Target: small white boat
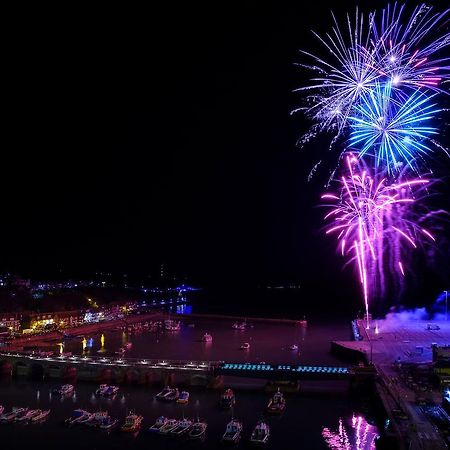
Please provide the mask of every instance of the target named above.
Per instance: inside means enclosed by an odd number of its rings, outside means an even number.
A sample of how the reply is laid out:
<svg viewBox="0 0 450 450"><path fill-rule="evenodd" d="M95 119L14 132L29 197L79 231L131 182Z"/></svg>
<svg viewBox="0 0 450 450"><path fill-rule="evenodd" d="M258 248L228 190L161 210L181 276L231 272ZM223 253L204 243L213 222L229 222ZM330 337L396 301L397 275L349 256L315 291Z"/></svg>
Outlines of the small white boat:
<svg viewBox="0 0 450 450"><path fill-rule="evenodd" d="M93 413L89 419L84 424L90 427L99 427L102 422L108 417L108 411L98 411L94 413Z"/></svg>
<svg viewBox="0 0 450 450"><path fill-rule="evenodd" d="M74 386L70 384L67 384L60 386L57 388L53 389L52 393L57 394L63 396L69 396L73 394L74 392Z"/></svg>
<svg viewBox="0 0 450 450"><path fill-rule="evenodd" d="M289 350L295 351L299 349L298 345L294 344L293 344L289 346Z"/></svg>
<svg viewBox="0 0 450 450"><path fill-rule="evenodd" d="M262 420L260 420L257 424L253 430L251 435L250 442L253 444L264 445L268 442L270 434L270 429L269 425Z"/></svg>
<svg viewBox="0 0 450 450"><path fill-rule="evenodd" d="M242 423L238 420L233 418L227 425L226 428L224 435L222 437L222 441L225 443L237 444L240 441L242 433L242 427L243 429Z"/></svg>
<svg viewBox="0 0 450 450"><path fill-rule="evenodd" d="M285 412L284 411L286 407L286 402L283 395L280 391L279 388L277 391L270 400L266 408L267 413L272 414L281 414L279 413Z"/></svg>
<svg viewBox="0 0 450 450"><path fill-rule="evenodd" d="M6 413L3 413L0 418L1 423L2 422L10 422L14 421L17 416L22 414L28 410L28 408L25 408L13 407L11 411Z"/></svg>
<svg viewBox="0 0 450 450"><path fill-rule="evenodd" d="M40 413L40 410L35 410L29 409L20 413L15 416L14 421L23 423L30 422L32 418Z"/></svg>
<svg viewBox="0 0 450 450"><path fill-rule="evenodd" d="M50 410L39 410L39 414L37 414L31 418L31 422L33 423L37 423L42 422L47 419L50 413Z"/></svg>
<svg viewBox="0 0 450 450"><path fill-rule="evenodd" d="M246 323L244 322L241 323L235 322L232 326L233 329L240 330L246 330Z"/></svg>
<svg viewBox="0 0 450 450"><path fill-rule="evenodd" d="M164 401L170 402L173 401L177 401L179 398L180 394L178 388L171 389L171 392L164 397Z"/></svg>
<svg viewBox="0 0 450 450"><path fill-rule="evenodd" d="M166 386L162 391L157 394L155 398L159 400L164 400L166 396L170 394L172 391L172 389L170 387Z"/></svg>
<svg viewBox="0 0 450 450"><path fill-rule="evenodd" d="M178 422L177 426L170 431L171 436L181 436L188 432L191 427L193 423L193 421L189 419L184 418Z"/></svg>
<svg viewBox="0 0 450 450"><path fill-rule="evenodd" d="M108 397L112 397L117 394L118 390L119 392L119 387L111 385L103 384L101 384L97 390L96 389L95 393L97 396Z"/></svg>
<svg viewBox="0 0 450 450"><path fill-rule="evenodd" d="M108 416L102 419L99 423L99 427L100 429L105 431L109 431L115 428L118 424L118 419L112 417L108 415Z"/></svg>
<svg viewBox="0 0 450 450"><path fill-rule="evenodd" d="M241 350L246 350L250 349L250 345L247 341L246 343L243 343L240 347Z"/></svg>
<svg viewBox="0 0 450 450"><path fill-rule="evenodd" d="M204 342L208 342L206 343L212 342L213 339L211 334L207 333L205 333L202 338L203 343Z"/></svg>
<svg viewBox="0 0 450 450"><path fill-rule="evenodd" d="M198 421L193 424L189 432L188 437L191 440L195 440L202 439L205 437L207 428L207 422L199 419Z"/></svg>
<svg viewBox="0 0 450 450"><path fill-rule="evenodd" d="M161 417L158 417L155 423L150 427L149 428L149 432L155 433L159 433L160 429L165 425L166 425L169 420L168 418L164 416L159 416Z"/></svg>
<svg viewBox="0 0 450 450"><path fill-rule="evenodd" d="M67 419L66 419L65 423L70 426L84 423L90 419L92 415L91 413L82 409L78 409L74 410L71 417Z"/></svg>
<svg viewBox="0 0 450 450"><path fill-rule="evenodd" d="M182 391L179 395L178 399L176 401L177 403L182 404L186 404L190 401L189 400L190 395L188 391Z"/></svg>
<svg viewBox="0 0 450 450"><path fill-rule="evenodd" d="M173 429L177 427L179 420L173 419L168 419L166 423L160 428L159 433L160 434L164 435L168 435Z"/></svg>

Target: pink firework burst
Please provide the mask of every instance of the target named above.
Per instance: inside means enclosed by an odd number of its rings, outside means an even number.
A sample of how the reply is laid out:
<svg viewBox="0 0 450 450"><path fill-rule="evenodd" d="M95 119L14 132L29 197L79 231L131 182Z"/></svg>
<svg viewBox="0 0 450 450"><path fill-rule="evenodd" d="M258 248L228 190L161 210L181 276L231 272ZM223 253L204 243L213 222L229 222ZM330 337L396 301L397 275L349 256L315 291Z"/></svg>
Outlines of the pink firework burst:
<svg viewBox="0 0 450 450"><path fill-rule="evenodd" d="M435 238L430 230L424 227L425 219L431 217L430 213L424 215L419 211L423 206L422 198L426 192L426 188L431 181L423 178L401 181L389 182L384 173L373 172L352 154L348 154L345 158L348 172L340 180L340 186L337 193L324 193L321 198L327 201L330 209L324 218L327 222L326 234L336 235L341 254L348 258L348 262L355 263L361 285L368 327L369 301L376 290L383 294L385 282L385 271L389 270L389 274L400 279L405 276L408 269L407 264L411 251L426 242L433 242Z"/></svg>

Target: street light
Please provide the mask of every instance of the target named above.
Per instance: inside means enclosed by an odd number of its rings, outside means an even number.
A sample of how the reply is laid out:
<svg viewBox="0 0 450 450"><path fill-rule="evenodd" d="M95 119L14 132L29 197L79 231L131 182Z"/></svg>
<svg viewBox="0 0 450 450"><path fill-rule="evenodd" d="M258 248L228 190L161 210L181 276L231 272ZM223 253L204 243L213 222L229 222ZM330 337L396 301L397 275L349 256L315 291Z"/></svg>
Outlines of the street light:
<svg viewBox="0 0 450 450"><path fill-rule="evenodd" d="M445 292L445 301L446 307L445 320L447 320L448 304L448 290L443 291Z"/></svg>

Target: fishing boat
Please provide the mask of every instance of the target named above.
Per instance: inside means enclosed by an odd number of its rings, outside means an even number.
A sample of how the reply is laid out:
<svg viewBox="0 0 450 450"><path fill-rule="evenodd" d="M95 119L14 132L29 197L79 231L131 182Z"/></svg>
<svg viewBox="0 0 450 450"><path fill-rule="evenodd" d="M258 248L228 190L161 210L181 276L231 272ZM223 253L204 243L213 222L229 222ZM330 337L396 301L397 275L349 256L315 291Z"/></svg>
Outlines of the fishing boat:
<svg viewBox="0 0 450 450"><path fill-rule="evenodd" d="M189 419L184 418L178 422L177 426L170 431L170 435L174 436L179 437L183 435L188 432L191 427L193 423L193 421Z"/></svg>
<svg viewBox="0 0 450 450"><path fill-rule="evenodd" d="M231 389L227 389L222 395L220 399L220 406L223 408L228 409L234 406L235 404L235 397L234 393Z"/></svg>
<svg viewBox="0 0 450 450"><path fill-rule="evenodd" d="M108 417L108 412L106 411L98 411L94 413L93 413L89 419L84 424L90 427L99 427L102 422Z"/></svg>
<svg viewBox="0 0 450 450"><path fill-rule="evenodd" d="M222 442L232 444L236 444L240 441L242 432L242 422L234 418L227 424L225 432L222 437Z"/></svg>
<svg viewBox="0 0 450 450"><path fill-rule="evenodd" d="M1 423L2 422L13 422L17 415L22 414L28 410L28 408L25 408L13 407L11 411L6 413L3 413L0 418Z"/></svg>
<svg viewBox="0 0 450 450"><path fill-rule="evenodd" d="M243 343L240 347L241 350L248 350L250 349L250 345L247 341L246 343Z"/></svg>
<svg viewBox="0 0 450 450"><path fill-rule="evenodd" d="M202 338L202 341L208 343L212 342L213 339L211 334L207 333L205 333Z"/></svg>
<svg viewBox="0 0 450 450"><path fill-rule="evenodd" d="M73 394L74 392L74 386L70 384L65 384L55 388L54 388L52 392L55 394L57 394L63 396L69 396Z"/></svg>
<svg viewBox="0 0 450 450"><path fill-rule="evenodd" d="M167 435L176 427L177 427L179 421L175 419L168 419L166 423L159 429L159 434L166 435Z"/></svg>
<svg viewBox="0 0 450 450"><path fill-rule="evenodd" d="M176 401L177 403L182 404L187 404L189 400L189 397L190 395L188 391L182 391L179 395L178 399Z"/></svg>
<svg viewBox="0 0 450 450"><path fill-rule="evenodd" d="M262 420L260 420L255 427L252 432L250 439L251 444L263 445L267 444L270 434L270 429L269 425Z"/></svg>
<svg viewBox="0 0 450 450"><path fill-rule="evenodd" d="M105 431L109 431L115 428L118 424L118 419L116 418L112 418L112 417L108 415L108 416L104 418L100 421L99 426L100 429Z"/></svg>
<svg viewBox="0 0 450 450"><path fill-rule="evenodd" d="M171 389L171 393L170 391L164 398L164 401L170 402L173 401L177 401L179 397L179 392L178 388L174 388L176 389Z"/></svg>
<svg viewBox="0 0 450 450"><path fill-rule="evenodd" d="M267 406L266 409L267 412L273 414L278 414L282 413L285 409L286 405L286 402L284 397L278 388L278 390L277 391L269 401Z"/></svg>
<svg viewBox="0 0 450 450"><path fill-rule="evenodd" d="M143 418L143 416L138 415L134 413L131 413L126 417L124 425L122 425L121 430L124 432L135 432L139 430L140 429Z"/></svg>
<svg viewBox="0 0 450 450"><path fill-rule="evenodd" d="M95 393L97 396L108 397L112 397L117 394L118 390L120 389L116 386L104 384L101 384L97 390L96 389Z"/></svg>
<svg viewBox="0 0 450 450"><path fill-rule="evenodd" d="M39 414L37 414L31 418L31 422L33 423L37 423L42 422L47 419L50 413L50 410L39 410Z"/></svg>
<svg viewBox="0 0 450 450"><path fill-rule="evenodd" d="M162 391L157 394L155 398L158 400L164 400L167 395L172 392L172 389L170 387L166 386Z"/></svg>
<svg viewBox="0 0 450 450"><path fill-rule="evenodd" d="M40 410L37 410L27 409L17 414L16 415L14 419L15 422L27 423L28 422L36 415L40 413Z"/></svg>
<svg viewBox="0 0 450 450"><path fill-rule="evenodd" d="M159 433L161 428L165 425L166 425L169 420L168 418L164 416L159 416L161 417L158 417L155 423L150 427L149 428L149 432L155 433Z"/></svg>
<svg viewBox="0 0 450 450"><path fill-rule="evenodd" d="M196 440L203 439L206 435L207 425L206 421L198 419L192 426L189 432L188 437L190 440Z"/></svg>
<svg viewBox="0 0 450 450"><path fill-rule="evenodd" d="M66 425L71 426L73 425L85 423L87 421L91 418L92 414L82 409L77 409L73 411L72 416L65 421Z"/></svg>

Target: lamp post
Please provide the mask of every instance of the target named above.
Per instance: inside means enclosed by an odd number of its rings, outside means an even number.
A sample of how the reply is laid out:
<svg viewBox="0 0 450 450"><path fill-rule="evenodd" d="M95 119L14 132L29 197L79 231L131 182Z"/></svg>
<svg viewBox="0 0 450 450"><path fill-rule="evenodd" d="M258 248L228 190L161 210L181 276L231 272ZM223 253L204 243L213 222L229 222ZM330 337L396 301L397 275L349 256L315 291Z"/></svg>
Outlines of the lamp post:
<svg viewBox="0 0 450 450"><path fill-rule="evenodd" d="M446 306L445 315L445 320L447 320L448 304L448 290L443 291L445 292L445 302Z"/></svg>

